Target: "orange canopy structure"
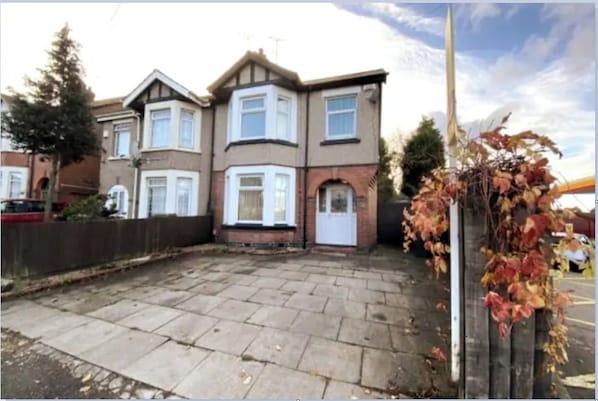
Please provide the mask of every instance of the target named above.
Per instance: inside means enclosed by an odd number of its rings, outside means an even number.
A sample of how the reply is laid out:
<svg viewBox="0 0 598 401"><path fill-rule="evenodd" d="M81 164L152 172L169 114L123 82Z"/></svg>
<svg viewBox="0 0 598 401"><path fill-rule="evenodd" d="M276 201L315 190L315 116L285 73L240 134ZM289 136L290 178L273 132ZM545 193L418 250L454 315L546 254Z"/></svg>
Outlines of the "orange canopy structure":
<svg viewBox="0 0 598 401"><path fill-rule="evenodd" d="M570 182L558 185L558 189L560 193L565 194L591 194L595 193L595 175L590 177L585 177L580 179L574 180Z"/></svg>

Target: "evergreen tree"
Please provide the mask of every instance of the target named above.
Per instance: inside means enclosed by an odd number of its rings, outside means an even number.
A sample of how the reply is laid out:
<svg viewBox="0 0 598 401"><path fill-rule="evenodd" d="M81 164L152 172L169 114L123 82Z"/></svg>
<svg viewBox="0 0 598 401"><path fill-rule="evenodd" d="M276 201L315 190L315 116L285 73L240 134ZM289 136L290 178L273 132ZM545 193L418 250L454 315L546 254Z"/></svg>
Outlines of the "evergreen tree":
<svg viewBox="0 0 598 401"><path fill-rule="evenodd" d="M41 76L38 80L24 79L29 90L27 94L12 92L11 106L9 112L2 116L2 127L19 149L47 157L51 162L48 193L46 200L44 218L48 220L52 204L57 174L61 167L82 161L85 156L96 154L98 150L98 140L94 131L94 121L90 106L94 95L82 80L83 70L78 53L80 45L71 38L69 28L67 24L57 33L48 53L49 61L46 67L40 70Z"/></svg>
<svg viewBox="0 0 598 401"><path fill-rule="evenodd" d="M422 182L422 178L428 175L434 169L445 164L444 146L444 142L439 130L434 125L434 119L423 117L414 135L407 141L401 158L400 165L402 172L402 183L401 192L407 196L412 197L418 193Z"/></svg>
<svg viewBox="0 0 598 401"><path fill-rule="evenodd" d="M395 198L397 194L392 176L392 168L395 162L397 156L395 152L389 150L389 147L385 139L381 136L379 143L379 156L378 179L378 201L383 203Z"/></svg>

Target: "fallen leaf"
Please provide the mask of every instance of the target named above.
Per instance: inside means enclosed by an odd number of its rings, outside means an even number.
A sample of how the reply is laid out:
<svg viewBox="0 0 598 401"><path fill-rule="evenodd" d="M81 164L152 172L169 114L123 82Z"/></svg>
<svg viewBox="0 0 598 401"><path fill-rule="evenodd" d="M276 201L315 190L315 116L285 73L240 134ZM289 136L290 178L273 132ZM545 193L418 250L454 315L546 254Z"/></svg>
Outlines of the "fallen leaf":
<svg viewBox="0 0 598 401"><path fill-rule="evenodd" d="M86 373L82 379L82 383L84 383L90 380L92 375L88 371L87 375Z"/></svg>
<svg viewBox="0 0 598 401"><path fill-rule="evenodd" d="M90 390L91 386L85 386L81 388L80 387L80 392L86 392Z"/></svg>
<svg viewBox="0 0 598 401"><path fill-rule="evenodd" d="M446 311L447 309L446 305L444 303L440 302L436 304L436 310L442 311Z"/></svg>
<svg viewBox="0 0 598 401"><path fill-rule="evenodd" d="M439 347L433 346L431 352L433 356L436 360L442 361L446 361L446 357L444 353Z"/></svg>
<svg viewBox="0 0 598 401"><path fill-rule="evenodd" d="M310 375L314 376L318 375L318 371L316 369L312 369L309 371Z"/></svg>
<svg viewBox="0 0 598 401"><path fill-rule="evenodd" d="M351 394L350 399L354 400L359 399L359 398L353 395L352 396Z"/></svg>
<svg viewBox="0 0 598 401"><path fill-rule="evenodd" d="M248 375L250 376L248 376L244 379L243 384L247 384L246 385L250 383L252 379L252 376Z"/></svg>
<svg viewBox="0 0 598 401"><path fill-rule="evenodd" d="M366 394L371 394L371 391L369 389L365 389L364 392Z"/></svg>
<svg viewBox="0 0 598 401"><path fill-rule="evenodd" d="M282 349L280 345L276 345L276 349L277 351L281 351L281 349Z"/></svg>

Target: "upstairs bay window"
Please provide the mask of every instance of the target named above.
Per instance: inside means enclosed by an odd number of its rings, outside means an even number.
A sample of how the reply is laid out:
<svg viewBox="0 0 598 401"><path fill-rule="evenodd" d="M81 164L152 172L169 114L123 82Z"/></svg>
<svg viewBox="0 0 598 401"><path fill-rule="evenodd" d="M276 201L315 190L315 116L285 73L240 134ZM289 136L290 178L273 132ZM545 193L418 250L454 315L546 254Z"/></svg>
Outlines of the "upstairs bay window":
<svg viewBox="0 0 598 401"><path fill-rule="evenodd" d="M168 146L169 142L170 128L170 109L165 110L157 110L151 112L151 147L153 148L164 147Z"/></svg>
<svg viewBox="0 0 598 401"><path fill-rule="evenodd" d="M272 140L277 139L296 143L297 97L293 92L271 85L265 85L234 91L231 97L228 110L228 143L240 141L261 139Z"/></svg>
<svg viewBox="0 0 598 401"><path fill-rule="evenodd" d="M231 225L238 225L248 224L266 226L282 225L295 226L294 210L295 206L295 169L286 167L270 166L243 166L241 167L230 167L226 173L224 224Z"/></svg>
<svg viewBox="0 0 598 401"><path fill-rule="evenodd" d="M331 140L340 139L352 138L356 137L356 95L350 95L333 98L328 98L326 102L326 107L327 115L326 126L327 130L326 137Z"/></svg>
<svg viewBox="0 0 598 401"><path fill-rule="evenodd" d="M194 152L200 152L200 145L201 109L189 103L176 100L145 104L145 109L143 143L142 151L163 150L180 150Z"/></svg>

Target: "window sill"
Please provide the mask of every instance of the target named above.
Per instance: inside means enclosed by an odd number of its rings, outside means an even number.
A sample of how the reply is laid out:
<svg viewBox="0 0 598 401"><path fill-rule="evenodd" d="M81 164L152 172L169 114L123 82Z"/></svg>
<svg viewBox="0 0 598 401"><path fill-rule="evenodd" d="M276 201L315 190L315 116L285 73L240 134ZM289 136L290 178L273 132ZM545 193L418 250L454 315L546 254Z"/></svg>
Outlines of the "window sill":
<svg viewBox="0 0 598 401"><path fill-rule="evenodd" d="M111 156L107 158L107 160L112 161L120 161L118 160L129 161L130 159L130 157L129 156L125 157L121 157Z"/></svg>
<svg viewBox="0 0 598 401"><path fill-rule="evenodd" d="M321 146L335 145L346 144L354 144L359 143L362 141L358 138L346 138L344 139L328 139L321 142L320 143Z"/></svg>
<svg viewBox="0 0 598 401"><path fill-rule="evenodd" d="M169 151L174 151L190 153L197 154L201 154L201 150L196 150L183 148L169 147L162 147L158 148L145 148L140 150L140 152L144 153L145 152L150 152Z"/></svg>
<svg viewBox="0 0 598 401"><path fill-rule="evenodd" d="M240 140L231 142L224 148L226 152L230 147L234 146L254 144L276 144L285 146L298 147L298 144L293 142L277 139L253 139L249 140Z"/></svg>
<svg viewBox="0 0 598 401"><path fill-rule="evenodd" d="M242 230L265 231L296 231L296 226L292 226L284 224L276 224L273 226L265 226L261 224L250 224L239 223L231 225L224 224L220 227L223 229L235 229Z"/></svg>

